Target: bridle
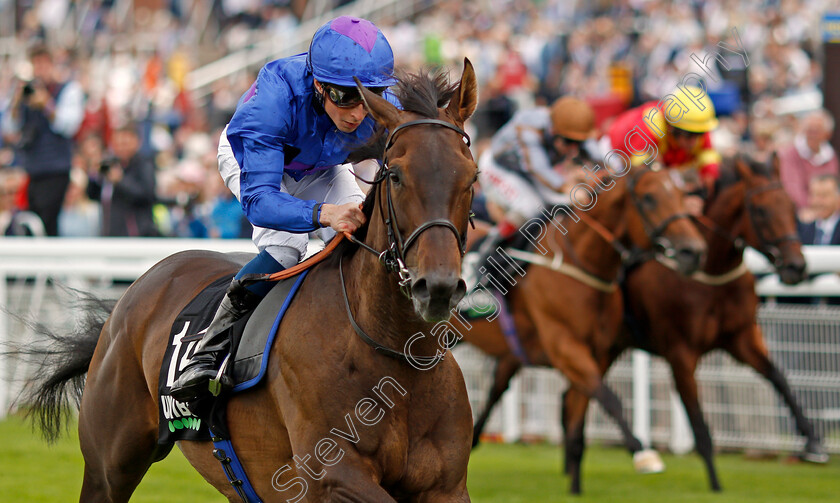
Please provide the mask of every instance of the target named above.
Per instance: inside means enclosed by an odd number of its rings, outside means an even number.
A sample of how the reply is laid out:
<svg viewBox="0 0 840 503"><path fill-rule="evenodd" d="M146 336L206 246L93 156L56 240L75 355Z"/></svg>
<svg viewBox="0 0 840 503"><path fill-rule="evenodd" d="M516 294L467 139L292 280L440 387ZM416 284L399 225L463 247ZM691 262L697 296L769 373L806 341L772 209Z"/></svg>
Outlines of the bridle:
<svg viewBox="0 0 840 503"><path fill-rule="evenodd" d="M446 127L460 134L469 148L470 139L468 134L456 125L437 119L425 118L404 123L394 128L388 136L383 154L383 167L376 179L365 183L376 186L385 181L385 202L387 210L383 210L380 197L378 203L379 210L386 226L389 244L387 249L378 251L354 237L350 236L350 240L367 251L376 255L389 272L396 272L400 279L399 283L401 290L406 296L411 297L410 287L411 279L410 273L406 265L406 255L411 245L415 243L423 232L433 227L441 226L447 228L453 232L459 245L459 250L462 257L466 252L466 233L462 234L455 225L448 219L442 218L430 220L422 224L412 231L407 238L403 239L397 219L396 210L392 196L392 185L388 163L388 152L392 146L398 133L409 127L424 125L432 125ZM472 212L469 216L472 225Z"/></svg>
<svg viewBox="0 0 840 503"><path fill-rule="evenodd" d="M673 244L664 234L668 226L675 221L686 218L692 218L685 212L677 213L666 218L660 223L656 224L651 220L634 190L640 180L646 173L654 171L648 168L640 169L639 175L628 178L627 187L628 194L642 221L643 227L646 235L654 245L660 248L661 254L668 258L675 256L676 252ZM594 230L620 255L623 264L628 264L634 260L634 254L611 232L585 212L581 212L579 216L588 226Z"/></svg>
<svg viewBox="0 0 840 503"><path fill-rule="evenodd" d="M388 272L396 272L399 276L400 291L411 299L411 275L405 264L406 253L423 232L433 227L445 227L452 231L459 245L459 250L462 258L466 251L466 233L462 234L449 219L442 218L430 220L420 225L404 240L399 230L394 202L391 193L391 181L387 155L395 140L396 134L409 127L424 125L432 125L446 127L459 133L469 148L470 140L468 134L456 125L437 119L425 118L404 123L394 128L389 134L383 154L383 166L375 180L365 182L378 188L379 183L385 182L385 197L387 212L382 207L381 198L377 198L380 214L386 224L389 244L387 249L378 251L347 233L348 239L365 250L377 256ZM367 334L358 324L352 314L344 280L342 261L339 258L339 275L346 311L352 327L359 337L378 353L408 363L416 368L421 365L425 368L431 368L441 360L446 353L440 351L434 356L421 356L409 355L382 345ZM469 217L472 224L472 212Z"/></svg>
<svg viewBox="0 0 840 503"><path fill-rule="evenodd" d="M668 258L673 258L676 253L673 243L664 234L668 226L675 221L682 219L691 219L691 216L686 212L682 212L671 215L658 224L654 224L643 207L641 202L635 192L635 188L638 183L645 174L654 171L648 168L637 176L628 180L628 189L631 201L636 208L641 220L646 234L653 244L660 248L662 255Z"/></svg>
<svg viewBox="0 0 840 503"><path fill-rule="evenodd" d="M747 215L747 221L754 232L758 241L758 249L771 257L774 267L780 267L784 264L780 245L789 241L799 241L797 234L790 233L774 238L768 238L765 234L765 229L756 223L758 207L754 204L753 199L761 193L777 190L785 191L780 181L775 181L765 185L746 190L744 198L744 204ZM736 236L705 216L699 217L693 217L695 221L732 243L738 252L742 252L748 245L743 238Z"/></svg>
<svg viewBox="0 0 840 503"><path fill-rule="evenodd" d="M756 216L757 206L754 205L753 198L759 194L766 192L777 190L785 191L780 181L776 181L763 186L747 190L745 197L745 207L749 216L748 220L753 229L757 238L760 250L765 251L773 260L774 267L782 267L783 261L780 245L786 242L793 241L799 241L799 237L794 233L790 233L774 238L768 239L765 235L764 228L756 224Z"/></svg>

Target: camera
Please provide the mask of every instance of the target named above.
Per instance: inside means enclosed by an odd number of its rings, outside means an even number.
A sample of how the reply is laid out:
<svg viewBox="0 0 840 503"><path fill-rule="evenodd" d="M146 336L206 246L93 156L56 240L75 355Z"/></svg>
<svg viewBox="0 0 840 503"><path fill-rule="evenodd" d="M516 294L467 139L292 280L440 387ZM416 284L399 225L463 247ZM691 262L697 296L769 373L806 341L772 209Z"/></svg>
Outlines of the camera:
<svg viewBox="0 0 840 503"><path fill-rule="evenodd" d="M106 175L110 169L114 166L119 165L119 161L113 157L109 157L104 159L103 159L101 163L99 168L100 174Z"/></svg>
<svg viewBox="0 0 840 503"><path fill-rule="evenodd" d="M34 90L33 81L26 81L22 89L22 96L25 98L29 98L33 93L34 95Z"/></svg>

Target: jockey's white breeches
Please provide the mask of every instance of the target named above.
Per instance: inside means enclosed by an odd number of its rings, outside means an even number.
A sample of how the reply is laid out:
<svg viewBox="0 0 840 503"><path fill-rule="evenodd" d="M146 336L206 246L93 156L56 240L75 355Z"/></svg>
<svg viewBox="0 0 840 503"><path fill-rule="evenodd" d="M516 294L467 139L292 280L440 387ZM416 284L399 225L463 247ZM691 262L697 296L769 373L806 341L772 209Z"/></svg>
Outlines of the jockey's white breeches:
<svg viewBox="0 0 840 503"><path fill-rule="evenodd" d="M553 191L537 182L531 183L524 178L525 175L510 171L494 161L492 151L488 149L479 158L479 180L487 200L501 207L511 224L520 225L529 219L539 214L541 209L547 205L564 204L568 202L568 196Z"/></svg>
<svg viewBox="0 0 840 503"><path fill-rule="evenodd" d="M343 164L304 177L298 181L284 173L281 187L282 191L300 199L311 200L338 205L354 202L359 203L363 202L365 197L350 169L351 165ZM266 251L286 268L296 264L306 253L309 237L307 233L299 234L254 226L252 238L260 252ZM219 140L218 157L219 170L226 186L240 200L240 170L224 129ZM326 242L335 236L335 231L330 228L322 228L313 233Z"/></svg>

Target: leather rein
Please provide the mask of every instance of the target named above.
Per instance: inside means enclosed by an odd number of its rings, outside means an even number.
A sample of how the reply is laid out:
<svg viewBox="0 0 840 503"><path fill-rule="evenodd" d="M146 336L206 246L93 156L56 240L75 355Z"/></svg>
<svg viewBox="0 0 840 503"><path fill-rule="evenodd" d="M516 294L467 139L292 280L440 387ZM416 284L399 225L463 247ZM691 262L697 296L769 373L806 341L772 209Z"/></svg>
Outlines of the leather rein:
<svg viewBox="0 0 840 503"><path fill-rule="evenodd" d="M685 212L673 214L657 224L652 221L635 192L636 185L643 175L654 170L648 168L643 170L638 175L628 179L627 192L642 221L645 233L650 241L661 248L661 254L668 258L674 257L675 253L673 245L664 234L668 226L675 221L682 219L688 219L692 217ZM623 245L613 232L585 212L580 212L577 216L614 249L620 257L623 264L632 263L634 255L632 251ZM600 281L604 280L590 273L583 272Z"/></svg>
<svg viewBox="0 0 840 503"><path fill-rule="evenodd" d="M376 256L388 272L396 272L399 277L399 286L403 294L411 299L411 275L405 264L407 251L418 239L421 234L432 227L444 227L452 231L459 245L459 250L462 258L466 251L466 233L462 234L450 220L442 218L428 221L420 225L404 239L400 232L391 191L391 179L387 159L387 154L393 144L398 133L409 127L424 125L440 126L453 130L462 136L467 146L471 146L468 134L456 125L439 119L423 118L401 124L393 129L389 134L383 154L383 167L376 179L366 183L377 187L384 181L387 213L382 209L381 200L377 205L387 229L389 246L386 250L378 251L350 234L345 232L345 237L366 251ZM410 364L416 368L421 365L425 368L430 368L442 359L445 353L441 352L434 356L419 356L409 355L382 345L367 334L357 323L351 309L344 279L342 260L339 258L339 273L345 308L352 327L359 337L378 353ZM472 225L472 213L470 213L470 222Z"/></svg>

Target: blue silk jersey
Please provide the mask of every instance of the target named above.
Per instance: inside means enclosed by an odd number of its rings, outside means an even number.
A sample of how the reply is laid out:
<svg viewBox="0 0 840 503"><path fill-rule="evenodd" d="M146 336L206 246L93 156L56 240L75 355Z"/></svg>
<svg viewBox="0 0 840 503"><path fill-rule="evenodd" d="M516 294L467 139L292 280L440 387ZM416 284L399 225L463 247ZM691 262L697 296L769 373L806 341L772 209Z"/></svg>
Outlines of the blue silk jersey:
<svg viewBox="0 0 840 503"><path fill-rule="evenodd" d="M306 53L269 62L261 70L255 82L241 98L227 129L227 136L240 169L240 200L248 220L256 226L295 233L309 232L316 229L312 222L313 207L320 201L298 199L281 191L281 184L284 172L296 180L345 162L350 152L367 141L375 130L375 121L368 115L353 133L340 132L316 100L312 74L306 67ZM386 92L385 99L398 106L398 102L394 96Z"/></svg>

